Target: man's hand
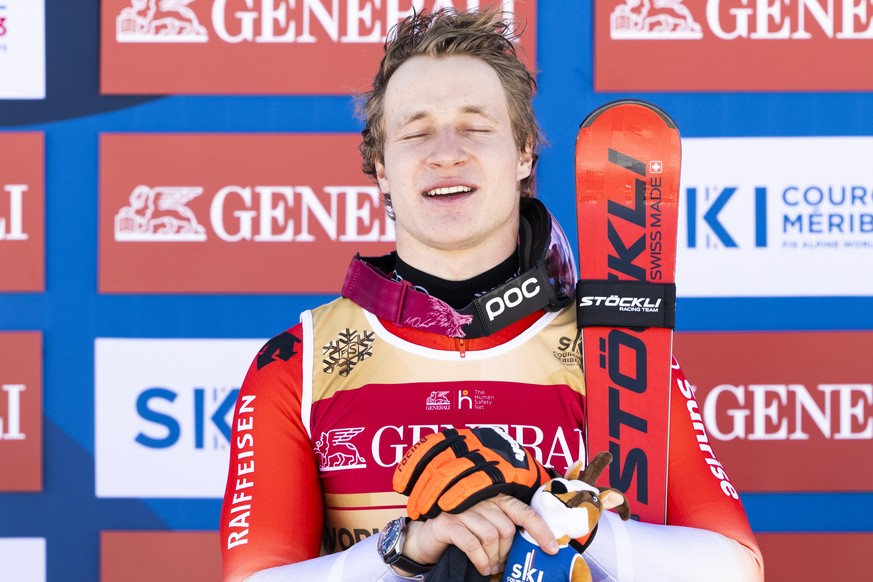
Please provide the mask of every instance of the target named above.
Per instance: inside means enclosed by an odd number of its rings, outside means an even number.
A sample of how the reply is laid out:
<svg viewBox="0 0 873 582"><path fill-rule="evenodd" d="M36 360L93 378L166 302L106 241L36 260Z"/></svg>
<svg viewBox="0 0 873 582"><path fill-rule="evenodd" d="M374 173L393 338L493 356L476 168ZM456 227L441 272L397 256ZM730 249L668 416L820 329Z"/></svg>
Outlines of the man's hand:
<svg viewBox="0 0 873 582"><path fill-rule="evenodd" d="M480 573L487 576L503 572L508 553L518 526L523 527L536 541L543 550L550 554L558 553L558 545L548 525L529 505L513 497L501 494L480 502L458 514L440 513L436 518L409 522L402 554L420 563L437 563L450 544L454 545L466 554L473 565Z"/></svg>
<svg viewBox="0 0 873 582"><path fill-rule="evenodd" d="M411 447L395 470L393 484L394 490L410 497L406 509L412 519L434 518L443 512L460 513L483 500L501 493L513 496L527 503L537 487L551 478L547 471L533 456L502 430L490 427L471 429L449 429L429 435Z"/></svg>

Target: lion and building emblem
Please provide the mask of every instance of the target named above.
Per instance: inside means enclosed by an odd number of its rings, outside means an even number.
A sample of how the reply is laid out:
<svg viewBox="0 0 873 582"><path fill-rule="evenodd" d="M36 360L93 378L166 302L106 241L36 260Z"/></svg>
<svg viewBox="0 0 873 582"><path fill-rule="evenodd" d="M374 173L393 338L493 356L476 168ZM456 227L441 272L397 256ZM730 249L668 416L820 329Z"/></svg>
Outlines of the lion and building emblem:
<svg viewBox="0 0 873 582"><path fill-rule="evenodd" d="M350 441L364 430L363 427L333 429L322 432L313 449L321 471L333 471L342 469L361 468L366 467L366 462L355 445Z"/></svg>
<svg viewBox="0 0 873 582"><path fill-rule="evenodd" d="M179 242L200 242L206 240L206 228L199 222L187 203L203 193L203 187L150 187L139 184L129 196L129 204L121 208L115 216L114 227L115 240L122 242L172 241Z"/></svg>
<svg viewBox="0 0 873 582"><path fill-rule="evenodd" d="M666 40L701 39L703 35L702 28L695 20L689 8L684 5L683 0L627 0L614 9L610 16L610 37L616 40L653 40L662 39Z"/></svg>
<svg viewBox="0 0 873 582"><path fill-rule="evenodd" d="M195 12L190 6L196 0L130 0L130 6L123 8L116 18L116 41L128 43L200 43L208 41L208 33Z"/></svg>

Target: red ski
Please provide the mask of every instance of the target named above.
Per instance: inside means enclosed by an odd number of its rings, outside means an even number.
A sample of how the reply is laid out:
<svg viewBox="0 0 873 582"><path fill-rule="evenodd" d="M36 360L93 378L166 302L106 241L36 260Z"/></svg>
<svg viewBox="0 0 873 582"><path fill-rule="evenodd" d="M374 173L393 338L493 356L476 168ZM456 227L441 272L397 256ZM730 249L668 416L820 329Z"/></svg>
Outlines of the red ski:
<svg viewBox="0 0 873 582"><path fill-rule="evenodd" d="M580 280L577 292L577 319L583 329L583 350L587 400L587 449L589 457L608 449L615 458L599 483L625 491L635 518L651 523L665 523L672 336L675 314L675 264L681 147L677 125L661 110L643 101L625 100L605 105L588 116L581 125L576 143L576 179Z"/></svg>

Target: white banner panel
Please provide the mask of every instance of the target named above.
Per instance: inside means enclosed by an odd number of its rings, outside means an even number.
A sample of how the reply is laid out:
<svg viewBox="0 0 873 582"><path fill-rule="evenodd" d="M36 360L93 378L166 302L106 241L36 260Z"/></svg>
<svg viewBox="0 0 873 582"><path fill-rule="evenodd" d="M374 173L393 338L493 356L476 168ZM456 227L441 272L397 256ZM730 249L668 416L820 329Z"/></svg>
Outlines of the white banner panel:
<svg viewBox="0 0 873 582"><path fill-rule="evenodd" d="M96 338L95 344L95 464L97 497L167 498L219 498L223 496L228 463L230 428L238 389L253 358L265 342L261 340L187 339L132 339Z"/></svg>
<svg viewBox="0 0 873 582"><path fill-rule="evenodd" d="M42 538L0 538L0 580L6 580L18 582L46 582L46 540Z"/></svg>
<svg viewBox="0 0 873 582"><path fill-rule="evenodd" d="M46 90L45 73L45 15L44 0L0 0L0 99L44 99Z"/></svg>
<svg viewBox="0 0 873 582"><path fill-rule="evenodd" d="M873 137L805 137L797 138L684 138L677 266L677 293L683 297L839 296L873 296L873 162Z"/></svg>

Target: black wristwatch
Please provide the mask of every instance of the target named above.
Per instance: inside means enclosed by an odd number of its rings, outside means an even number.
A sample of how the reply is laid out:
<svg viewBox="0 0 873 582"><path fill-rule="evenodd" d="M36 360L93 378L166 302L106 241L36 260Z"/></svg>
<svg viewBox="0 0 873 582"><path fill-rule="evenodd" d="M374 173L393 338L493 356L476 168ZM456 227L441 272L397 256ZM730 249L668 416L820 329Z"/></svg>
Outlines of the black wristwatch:
<svg viewBox="0 0 873 582"><path fill-rule="evenodd" d="M379 536L377 547L378 553L386 564L413 575L425 574L433 568L434 564L422 564L413 560L402 554L403 547L407 525L411 518L402 517L391 521L383 528Z"/></svg>

